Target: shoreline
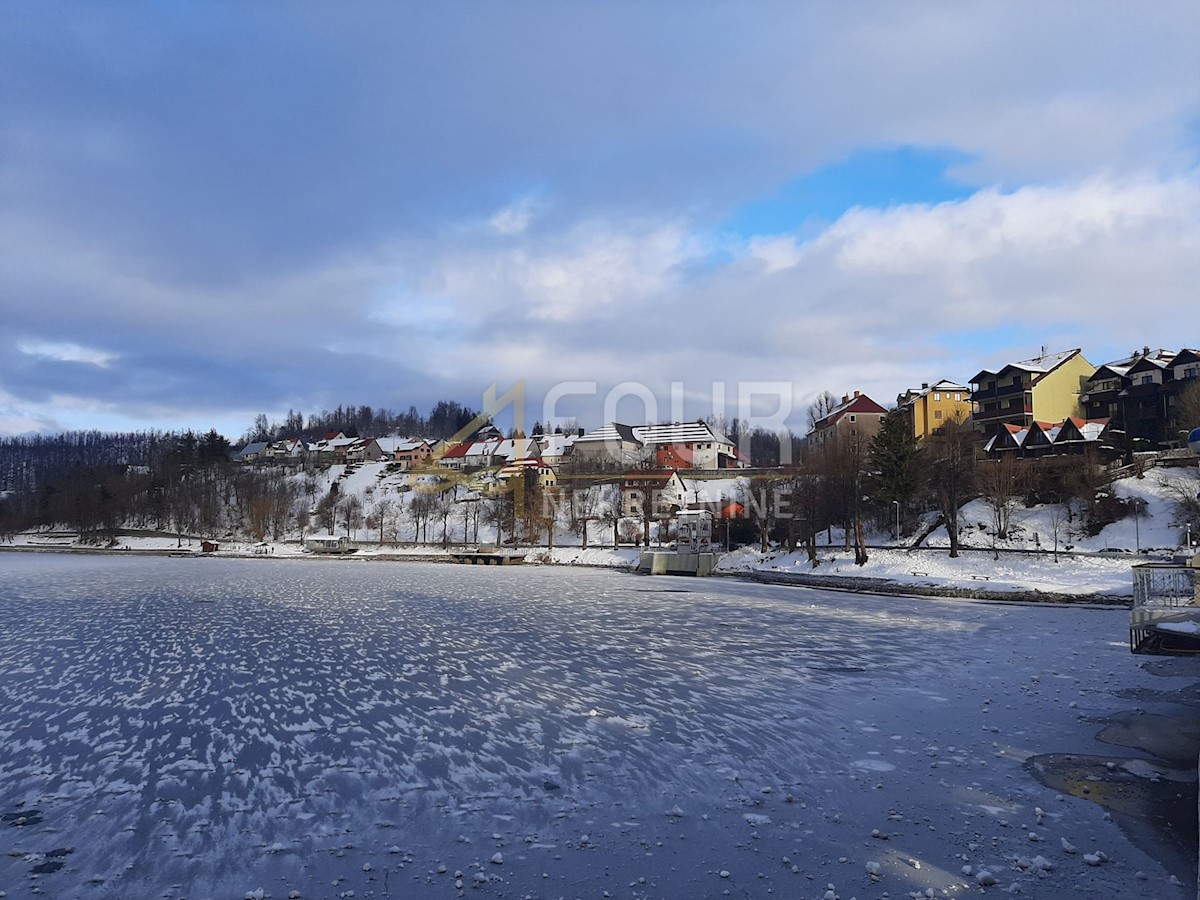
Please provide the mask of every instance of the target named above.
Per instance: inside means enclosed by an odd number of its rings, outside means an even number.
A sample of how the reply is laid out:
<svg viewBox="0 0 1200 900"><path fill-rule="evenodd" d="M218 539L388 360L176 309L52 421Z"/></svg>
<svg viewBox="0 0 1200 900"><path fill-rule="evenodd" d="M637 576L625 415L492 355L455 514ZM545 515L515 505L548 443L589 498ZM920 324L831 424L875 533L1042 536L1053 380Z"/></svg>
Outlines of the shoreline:
<svg viewBox="0 0 1200 900"><path fill-rule="evenodd" d="M713 572L713 576L750 582L899 597L928 597L1028 604L1115 607L1132 605L1132 595L1108 592L1072 593L1038 590L1000 590L929 583L911 584L886 578L846 575L824 575L738 568ZM238 550L220 550L207 554L192 546L151 548L32 544L0 544L0 552L16 552L171 558L274 560L380 562L456 564L449 552L393 551L341 554L316 554L305 551L278 554ZM636 567L636 560L597 562L574 560L555 561L544 546L529 549L529 556L542 555L541 559L532 559L522 564L537 566L576 567L632 572ZM584 552L580 547L554 548ZM612 552L611 547L599 549Z"/></svg>

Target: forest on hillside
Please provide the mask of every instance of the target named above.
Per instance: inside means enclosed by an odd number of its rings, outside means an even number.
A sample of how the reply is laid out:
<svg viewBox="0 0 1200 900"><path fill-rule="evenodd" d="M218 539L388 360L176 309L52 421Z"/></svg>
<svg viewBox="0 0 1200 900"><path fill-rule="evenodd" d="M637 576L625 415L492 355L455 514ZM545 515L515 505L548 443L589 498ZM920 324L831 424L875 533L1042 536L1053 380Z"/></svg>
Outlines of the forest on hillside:
<svg viewBox="0 0 1200 900"><path fill-rule="evenodd" d="M152 430L116 433L80 429L51 435L26 435L0 439L0 537L30 528L62 526L84 535L110 533L121 527L208 532L222 526L224 520L243 517L247 511L290 507L295 499L276 474L234 466L230 461L231 441L213 429L204 434ZM272 422L260 414L242 440L270 440L286 436L313 437L340 430L350 436L418 435L432 439L450 437L474 419L477 413L458 402L442 400L423 416L413 406L401 414L388 409L348 405L307 415L291 410L283 422Z"/></svg>

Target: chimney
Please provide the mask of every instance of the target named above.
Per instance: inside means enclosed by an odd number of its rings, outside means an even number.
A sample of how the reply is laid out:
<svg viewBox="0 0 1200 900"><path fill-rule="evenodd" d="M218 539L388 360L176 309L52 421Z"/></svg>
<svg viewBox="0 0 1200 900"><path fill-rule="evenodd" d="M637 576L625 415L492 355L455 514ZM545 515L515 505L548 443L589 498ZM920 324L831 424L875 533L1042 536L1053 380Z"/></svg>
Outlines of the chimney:
<svg viewBox="0 0 1200 900"><path fill-rule="evenodd" d="M860 397L861 396L859 391L855 390L853 393L854 398L856 399Z"/></svg>
<svg viewBox="0 0 1200 900"><path fill-rule="evenodd" d="M847 404L850 400L850 399L849 395L843 395L842 400L842 404Z"/></svg>
<svg viewBox="0 0 1200 900"><path fill-rule="evenodd" d="M922 391L923 390L928 390L929 386L929 383L925 382L921 384Z"/></svg>
<svg viewBox="0 0 1200 900"><path fill-rule="evenodd" d="M1150 352L1150 348L1148 346L1144 346L1143 351L1143 355L1145 356L1149 356Z"/></svg>

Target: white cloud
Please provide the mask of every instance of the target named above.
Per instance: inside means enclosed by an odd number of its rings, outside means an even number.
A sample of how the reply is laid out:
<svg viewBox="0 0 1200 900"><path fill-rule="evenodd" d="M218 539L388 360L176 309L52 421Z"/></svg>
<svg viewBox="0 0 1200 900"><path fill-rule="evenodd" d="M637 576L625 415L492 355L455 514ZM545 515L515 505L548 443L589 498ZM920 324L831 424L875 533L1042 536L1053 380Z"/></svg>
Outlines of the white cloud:
<svg viewBox="0 0 1200 900"><path fill-rule="evenodd" d="M83 346L68 342L55 342L36 340L26 340L17 342L17 349L24 354L62 362L82 362L102 368L106 368L115 360L119 358L117 354Z"/></svg>
<svg viewBox="0 0 1200 900"><path fill-rule="evenodd" d="M513 236L523 234L529 227L535 208L535 201L531 198L523 198L497 211L489 220L490 227L498 234L504 236Z"/></svg>
<svg viewBox="0 0 1200 900"><path fill-rule="evenodd" d="M766 275L793 267L802 260L802 255L794 238L770 236L771 237L755 237L749 241L749 256L762 262Z"/></svg>

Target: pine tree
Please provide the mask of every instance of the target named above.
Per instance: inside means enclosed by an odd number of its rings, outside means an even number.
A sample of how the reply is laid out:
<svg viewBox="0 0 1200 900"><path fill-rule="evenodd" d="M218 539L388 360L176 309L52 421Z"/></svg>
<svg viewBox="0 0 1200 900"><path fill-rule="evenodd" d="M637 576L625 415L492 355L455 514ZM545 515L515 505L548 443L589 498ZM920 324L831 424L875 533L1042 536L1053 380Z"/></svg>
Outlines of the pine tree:
<svg viewBox="0 0 1200 900"><path fill-rule="evenodd" d="M889 513L893 504L898 503L902 517L908 512L921 484L921 469L923 460L914 435L910 415L906 409L898 408L888 413L882 420L880 429L869 445L870 467L873 474L873 499Z"/></svg>

